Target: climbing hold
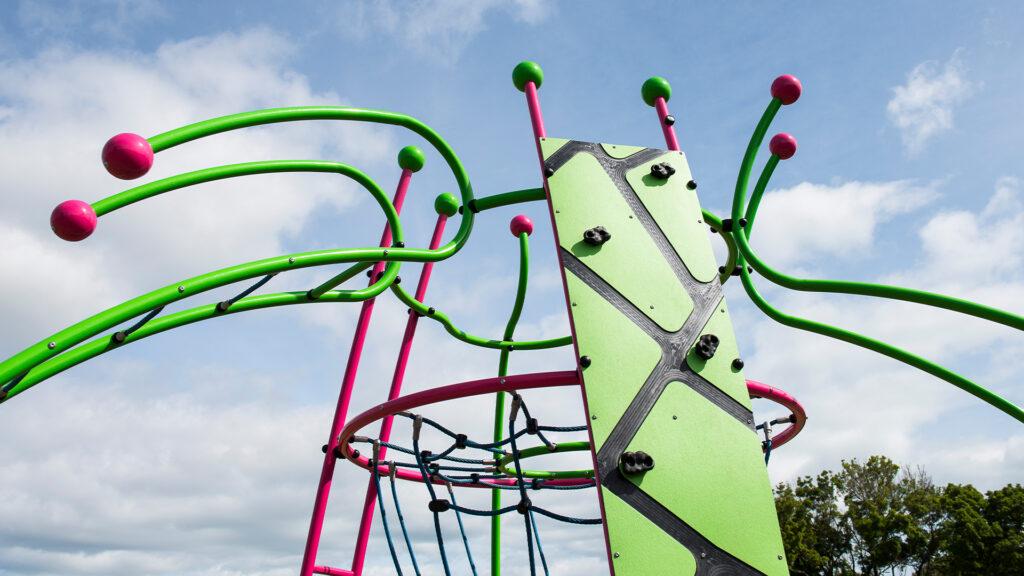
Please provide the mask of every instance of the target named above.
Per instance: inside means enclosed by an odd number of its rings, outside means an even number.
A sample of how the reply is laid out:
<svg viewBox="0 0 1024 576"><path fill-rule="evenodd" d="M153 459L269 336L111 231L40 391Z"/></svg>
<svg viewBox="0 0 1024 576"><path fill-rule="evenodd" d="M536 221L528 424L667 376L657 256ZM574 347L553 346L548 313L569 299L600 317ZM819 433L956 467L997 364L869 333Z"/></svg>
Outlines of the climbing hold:
<svg viewBox="0 0 1024 576"><path fill-rule="evenodd" d="M50 221L51 228L56 235L64 240L73 242L82 240L92 234L97 224L97 217L94 210L90 204L79 200L68 200L58 205L51 214Z"/></svg>
<svg viewBox="0 0 1024 576"><path fill-rule="evenodd" d="M799 80L795 77L791 75L783 75L778 77L773 81L770 91L773 98L780 98L782 105L788 105L797 101L801 94L802 90L802 86Z"/></svg>
<svg viewBox="0 0 1024 576"><path fill-rule="evenodd" d="M654 460L650 455L642 451L637 451L633 452L627 451L620 456L620 468L623 473L627 475L632 475L641 474L654 468Z"/></svg>
<svg viewBox="0 0 1024 576"><path fill-rule="evenodd" d="M146 174L152 166L154 159L154 154L150 144L144 137L130 133L121 133L108 140L102 149L101 158L104 166L110 174L120 179L129 180L138 178Z"/></svg>
<svg viewBox="0 0 1024 576"><path fill-rule="evenodd" d="M714 355L720 342L718 337L712 334L705 334L700 337L695 346L695 354L705 360L711 359Z"/></svg>
<svg viewBox="0 0 1024 576"><path fill-rule="evenodd" d="M658 179L667 179L675 173L675 169L671 165L666 162L652 165L650 169L652 176Z"/></svg>
<svg viewBox="0 0 1024 576"><path fill-rule="evenodd" d="M776 155L783 160L791 158L795 153L797 149L797 143L795 138L791 135L787 133L779 133L772 137L769 143L769 149L770 153Z"/></svg>
<svg viewBox="0 0 1024 576"><path fill-rule="evenodd" d="M670 126L674 125L675 121L675 120L674 116L670 115L666 115L665 119L664 120L665 125Z"/></svg>
<svg viewBox="0 0 1024 576"><path fill-rule="evenodd" d="M597 226L584 232L583 239L585 243L594 246L599 246L605 243L611 239L611 234L602 226Z"/></svg>
<svg viewBox="0 0 1024 576"><path fill-rule="evenodd" d="M518 238L524 233L528 236L533 232L533 224L531 219L524 215L517 215L510 221L510 230L513 236Z"/></svg>

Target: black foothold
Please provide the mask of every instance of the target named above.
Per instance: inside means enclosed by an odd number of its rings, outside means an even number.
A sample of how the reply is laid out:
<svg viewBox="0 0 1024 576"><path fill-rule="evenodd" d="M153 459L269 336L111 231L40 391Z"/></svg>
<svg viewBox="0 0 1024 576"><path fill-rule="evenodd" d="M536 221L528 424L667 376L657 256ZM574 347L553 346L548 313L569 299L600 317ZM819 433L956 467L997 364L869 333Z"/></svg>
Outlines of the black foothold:
<svg viewBox="0 0 1024 576"><path fill-rule="evenodd" d="M592 362L591 358L588 356L582 356L580 359L580 365L585 368L590 366Z"/></svg>
<svg viewBox="0 0 1024 576"><path fill-rule="evenodd" d="M665 119L664 120L665 125L670 126L674 125L675 121L675 120L674 116L670 115L666 115Z"/></svg>
<svg viewBox="0 0 1024 576"><path fill-rule="evenodd" d="M450 509L450 504L447 500L443 499L436 499L428 502L428 508L431 512L438 513L444 512Z"/></svg>
<svg viewBox="0 0 1024 576"><path fill-rule="evenodd" d="M545 177L550 177L554 175L555 171L553 168L549 167L545 167L544 172Z"/></svg>
<svg viewBox="0 0 1024 576"><path fill-rule="evenodd" d="M667 162L662 162L651 166L650 171L651 175L655 178L664 180L670 178L675 173L675 169Z"/></svg>
<svg viewBox="0 0 1024 576"><path fill-rule="evenodd" d="M704 334L699 339L695 345L695 351L696 355L705 360L711 359L714 355L719 344L719 338L713 334Z"/></svg>
<svg viewBox="0 0 1024 576"><path fill-rule="evenodd" d="M687 182L686 187L687 189L692 191L697 189L697 182L691 179Z"/></svg>
<svg viewBox="0 0 1024 576"><path fill-rule="evenodd" d="M742 370L744 366L744 362L741 358L737 358L732 361L732 366L734 370Z"/></svg>
<svg viewBox="0 0 1024 576"><path fill-rule="evenodd" d="M631 452L627 451L620 456L620 468L624 474L629 475L641 474L654 468L654 462L653 457L642 451Z"/></svg>
<svg viewBox="0 0 1024 576"><path fill-rule="evenodd" d="M585 231L583 235L583 239L586 244L593 246L599 246L609 241L612 236L603 226L597 226Z"/></svg>
<svg viewBox="0 0 1024 576"><path fill-rule="evenodd" d="M727 218L722 220L722 228L723 232L731 232L733 228L733 222L731 218Z"/></svg>

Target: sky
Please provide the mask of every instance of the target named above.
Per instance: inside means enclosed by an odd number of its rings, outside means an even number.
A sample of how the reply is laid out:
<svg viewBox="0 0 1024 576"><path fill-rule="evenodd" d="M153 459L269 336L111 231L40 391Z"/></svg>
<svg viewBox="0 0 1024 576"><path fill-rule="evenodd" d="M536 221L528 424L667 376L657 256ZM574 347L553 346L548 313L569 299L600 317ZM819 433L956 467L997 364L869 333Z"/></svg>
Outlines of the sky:
<svg viewBox="0 0 1024 576"><path fill-rule="evenodd" d="M102 217L95 235L78 244L59 241L46 225L52 207L70 198L94 202L130 187L105 173L98 158L104 142L119 131L151 136L199 120L255 109L305 105L353 106L406 113L431 125L461 157L478 197L541 185L525 99L511 84L511 69L523 59L538 62L546 74L539 96L549 137L664 148L655 113L640 100L640 85L651 75L672 83L670 107L704 207L725 216L743 151L778 74L793 74L803 82L803 97L781 111L771 130L795 135L800 149L779 166L759 213L753 247L774 268L801 277L879 282L939 292L1024 314L1024 206L1022 196L1024 53L1018 30L1024 8L1016 2L928 2L792 3L575 2L529 0L160 2L155 0L10 1L0 7L0 357L5 358L67 326L142 293L237 263L297 252L377 245L383 222L370 198L355 186L324 175L259 176L180 190ZM0 575L277 575L297 572L327 435L359 306L317 304L234 315L152 337L68 370L0 407ZM1024 479L1024 431L1019 422L940 380L850 345L786 328L761 315L734 280L724 286L747 376L795 394L810 415L804 432L773 454L767 470L776 484L878 453L928 472L936 484L967 483L988 491ZM427 300L471 334L499 335L515 297L517 248L507 223L520 212L532 218L530 286L517 340L567 335L568 322L546 208L536 203L480 213L466 248L435 268ZM900 346L960 373L1023 406L1024 338L1013 329L925 307L852 296L797 294L754 279L767 300L788 313L834 324ZM397 152L404 145L428 146L410 132L367 124L299 123L231 132L162 152L144 182L224 163L275 159L329 159L357 166L389 190L398 182ZM432 322L421 322L405 387L409 392L497 374L497 354L457 343ZM350 414L383 402L407 312L388 294L378 300ZM338 468L318 563L347 567L366 474L342 463ZM606 570L600 530L541 523L553 574L589 574ZM414 176L402 221L409 245L426 246L433 224L435 195L457 190L439 155L427 149L426 168ZM584 418L579 395L562 390L532 393L526 400L542 422L577 426ZM423 487L403 486L402 499L422 562L437 569ZM489 400L438 406L429 414L477 435L489 435ZM511 373L573 369L572 351L512 354ZM264 291L305 290L337 271L304 270L276 277ZM592 491L546 501L553 509L584 516L597 513ZM377 529L366 574L394 573ZM524 573L522 543L508 536L509 573ZM486 561L485 528L468 523L478 566ZM202 297L192 305L228 298L245 287L235 285ZM782 413L759 401L754 408L759 421ZM479 494L458 495L468 504L486 505Z"/></svg>

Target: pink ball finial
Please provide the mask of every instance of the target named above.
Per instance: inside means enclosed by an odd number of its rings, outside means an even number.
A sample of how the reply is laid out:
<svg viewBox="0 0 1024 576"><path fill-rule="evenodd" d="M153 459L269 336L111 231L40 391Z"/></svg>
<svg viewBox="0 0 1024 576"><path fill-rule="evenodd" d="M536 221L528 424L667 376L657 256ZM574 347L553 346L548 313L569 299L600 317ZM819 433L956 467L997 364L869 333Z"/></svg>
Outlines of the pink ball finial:
<svg viewBox="0 0 1024 576"><path fill-rule="evenodd" d="M769 143L769 149L770 153L776 155L783 160L791 158L795 153L797 149L797 143L795 138L791 135L787 133L779 133L772 137Z"/></svg>
<svg viewBox="0 0 1024 576"><path fill-rule="evenodd" d="M104 146L101 156L104 166L110 174L118 178L126 180L134 179L145 175L153 165L154 155L151 145L145 138L136 134L128 133L122 133L111 138Z"/></svg>
<svg viewBox="0 0 1024 576"><path fill-rule="evenodd" d="M529 237L533 230L533 224L531 219L524 215L518 215L511 220L510 225L510 230L513 235L518 238L522 233L526 233Z"/></svg>
<svg viewBox="0 0 1024 576"><path fill-rule="evenodd" d="M90 236L97 226L97 217L91 205L79 200L68 200L60 204L53 210L50 220L51 228L57 236L67 241L77 242Z"/></svg>
<svg viewBox="0 0 1024 576"><path fill-rule="evenodd" d="M791 75L783 75L776 78L772 83L770 92L773 98L779 98L783 105L788 105L797 101L801 94L802 88L800 81L795 77Z"/></svg>

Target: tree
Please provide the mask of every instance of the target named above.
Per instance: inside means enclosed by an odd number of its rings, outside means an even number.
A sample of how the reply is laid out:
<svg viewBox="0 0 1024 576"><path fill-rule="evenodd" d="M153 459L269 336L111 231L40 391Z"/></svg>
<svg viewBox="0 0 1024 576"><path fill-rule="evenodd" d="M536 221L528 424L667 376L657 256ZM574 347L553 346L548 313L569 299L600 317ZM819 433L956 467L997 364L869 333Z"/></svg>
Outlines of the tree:
<svg viewBox="0 0 1024 576"><path fill-rule="evenodd" d="M848 559L852 553L850 532L838 505L840 498L838 477L829 471L823 471L815 479L809 476L798 478L795 488L783 482L776 488L776 504L790 571L794 576L811 575L845 576L854 574L851 563Z"/></svg>
<svg viewBox="0 0 1024 576"><path fill-rule="evenodd" d="M944 516L941 527L943 553L937 564L943 574L953 574L963 576L978 576L994 574L987 569L985 543L993 540L992 527L982 514L985 504L985 497L971 485L962 486L949 483L943 491L940 501L941 512Z"/></svg>
<svg viewBox="0 0 1024 576"><path fill-rule="evenodd" d="M1019 484L1007 486L1000 490L987 492L982 515L988 523L991 531L991 538L986 547L986 561L988 573L1009 576L1024 576L1024 488Z"/></svg>
<svg viewBox="0 0 1024 576"><path fill-rule="evenodd" d="M905 536L903 564L912 569L916 576L929 576L935 572L932 565L939 555L942 544L941 531L941 522L943 518L940 506L941 490L933 484L931 478L919 467L904 470L904 475L901 481L901 490L903 494L903 507L910 520Z"/></svg>
<svg viewBox="0 0 1024 576"><path fill-rule="evenodd" d="M844 501L847 507L846 513L854 539L854 558L864 574L876 576L889 569L902 564L907 555L903 540L904 534L911 528L912 520L904 509L904 494L907 484L898 480L900 467L884 456L871 456L865 464L859 464L856 459L842 462L842 471L838 476L845 492Z"/></svg>

